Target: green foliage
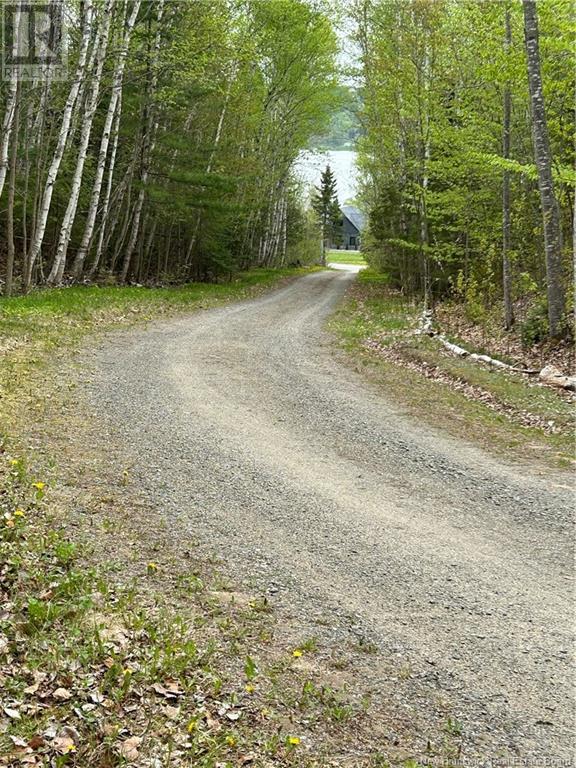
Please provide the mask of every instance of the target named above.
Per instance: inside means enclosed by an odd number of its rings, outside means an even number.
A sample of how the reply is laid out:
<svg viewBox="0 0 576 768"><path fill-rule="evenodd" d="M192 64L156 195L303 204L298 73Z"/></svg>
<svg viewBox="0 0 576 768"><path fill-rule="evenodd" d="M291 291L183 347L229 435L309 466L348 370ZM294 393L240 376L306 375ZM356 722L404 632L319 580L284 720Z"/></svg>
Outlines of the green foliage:
<svg viewBox="0 0 576 768"><path fill-rule="evenodd" d="M108 215L98 218L83 271L89 275L101 233L102 246L97 273L110 283L121 275L125 257L129 281L144 283L208 280L254 266L270 267L312 260L311 254L298 256L299 245L309 250L310 228L292 177L293 162L312 137L323 133L343 95L336 82L336 36L324 7L299 0L193 3L182 0L162 4L157 0L142 0L128 51L122 87L118 142ZM19 95L22 118L15 143L18 159L15 186L16 259L15 288L22 287L26 255L23 246L32 238L35 206L46 182L48 168L55 151L70 82L55 82L45 89L22 82ZM99 150L130 3L122 0L113 4L111 39L103 70L102 84L81 181L79 202L71 232L67 265L68 269L83 237L98 161ZM41 252L43 270L34 270L33 282L43 283L54 259L77 163L80 132L86 116L85 95L93 81L87 71L82 84L84 97L77 101L63 158L56 180ZM77 62L83 22L81 13L73 12L70 23L70 67ZM6 234L6 186L0 208L0 236ZM102 30L104 3L96 3L95 25ZM103 190L109 181L106 167Z"/></svg>
<svg viewBox="0 0 576 768"><path fill-rule="evenodd" d="M523 345L529 347L543 340L547 337L549 331L547 305L544 300L540 300L530 309L524 321L520 327L520 332Z"/></svg>
<svg viewBox="0 0 576 768"><path fill-rule="evenodd" d="M324 250L330 242L334 242L338 237L339 225L341 221L340 207L338 202L336 181L333 172L328 164L321 175L320 187L317 186L311 202L312 208L318 219ZM325 254L323 250L323 258Z"/></svg>
<svg viewBox="0 0 576 768"><path fill-rule="evenodd" d="M421 296L427 288L436 300L455 293L467 306L467 313L475 322L484 323L485 308L502 297L502 194L504 174L510 174L511 240L509 256L515 300L545 292L544 247L537 172L534 162L521 4L484 3L468 0L424 3L413 0L378 0L354 5L365 85L362 91L360 165L365 177L363 188L364 205L369 214L369 228L362 242L368 264L389 274L391 284L409 295ZM573 119L574 68L567 65L573 58L572 14L566 0L545 0L539 3L541 57L555 181L565 245L566 286L572 273L571 249L574 172ZM509 87L512 105L510 158L502 157L503 93ZM512 43L507 53L504 43L506 6L510 8ZM545 329L531 324L533 338ZM459 274L465 283L458 288ZM381 33L394 28L394 35Z"/></svg>

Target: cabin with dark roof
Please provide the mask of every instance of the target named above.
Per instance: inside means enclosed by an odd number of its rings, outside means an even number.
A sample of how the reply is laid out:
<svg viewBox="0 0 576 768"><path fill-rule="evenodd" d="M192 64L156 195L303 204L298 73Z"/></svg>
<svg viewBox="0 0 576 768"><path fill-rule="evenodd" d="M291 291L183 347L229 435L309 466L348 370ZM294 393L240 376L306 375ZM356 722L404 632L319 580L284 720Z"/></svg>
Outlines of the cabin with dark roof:
<svg viewBox="0 0 576 768"><path fill-rule="evenodd" d="M359 250L361 243L361 234L365 224L365 218L362 212L354 206L348 205L341 206L342 222L340 231L335 238L335 242L331 244L331 248L350 250Z"/></svg>

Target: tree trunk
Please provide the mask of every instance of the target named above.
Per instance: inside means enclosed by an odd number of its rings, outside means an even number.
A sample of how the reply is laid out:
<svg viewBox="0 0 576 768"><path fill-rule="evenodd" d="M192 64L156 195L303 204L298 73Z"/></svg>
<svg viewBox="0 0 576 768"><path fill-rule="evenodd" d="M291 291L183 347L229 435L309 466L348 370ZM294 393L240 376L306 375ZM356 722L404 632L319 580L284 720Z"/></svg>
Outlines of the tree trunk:
<svg viewBox="0 0 576 768"><path fill-rule="evenodd" d="M121 93L116 106L116 111L113 124L112 133L112 148L108 165L108 176L104 199L101 209L100 224L98 239L95 256L89 272L89 279L93 279L99 267L103 249L104 237L108 219L115 164L117 152L119 136L119 129L122 100L122 95Z"/></svg>
<svg viewBox="0 0 576 768"><path fill-rule="evenodd" d="M12 292L14 262L15 258L14 227L14 208L16 184L18 144L19 124L19 87L17 87L13 125L12 151L10 159L10 171L8 189L7 232L7 253L6 276L5 288L4 292L6 296L10 296Z"/></svg>
<svg viewBox="0 0 576 768"><path fill-rule="evenodd" d="M97 106L102 74L108 43L113 0L107 0L103 13L99 38L95 43L96 53L95 71L93 77L86 107L82 122L82 127L77 162L72 182L69 199L62 223L56 254L52 268L47 282L52 284L61 282L65 268L67 252L79 198L83 175L84 167L88 152L88 148L93 121Z"/></svg>
<svg viewBox="0 0 576 768"><path fill-rule="evenodd" d="M54 188L64 153L74 108L81 83L85 75L85 67L92 28L92 21L93 13L92 0L86 0L84 11L84 19L78 64L64 109L57 145L49 168L39 209L38 218L33 236L29 254L24 284L25 290L29 290L31 283L33 269L41 249L48 219Z"/></svg>
<svg viewBox="0 0 576 768"><path fill-rule="evenodd" d="M512 299L511 272L509 257L511 234L510 189L510 171L505 170L503 176L502 200L503 218L502 253L504 316L504 325L506 330L511 329L514 323L514 319ZM507 160L510 156L511 103L511 88L508 78L504 88L503 109L503 157ZM504 46L507 60L512 41L510 9L508 5L505 10L505 39Z"/></svg>
<svg viewBox="0 0 576 768"><path fill-rule="evenodd" d="M538 177L543 223L546 264L548 308L548 315L551 337L561 336L565 301L562 270L562 240L558 204L555 196L552 173L552 161L546 116L540 62L538 20L535 0L523 0L525 42L527 57L527 71L531 103L533 144Z"/></svg>
<svg viewBox="0 0 576 768"><path fill-rule="evenodd" d="M155 107L153 102L156 94L158 79L158 65L161 43L162 20L164 11L164 0L159 0L156 19L157 23L153 54L151 64L151 73L147 95L146 114L143 130L142 164L140 178L140 189L133 215L132 228L130 237L123 261L120 282L124 283L127 279L134 250L138 238L141 217L150 167L151 156L154 149L156 132L158 128L158 122L154 120Z"/></svg>
<svg viewBox="0 0 576 768"><path fill-rule="evenodd" d="M18 96L18 78L16 66L14 67L11 74L8 86L8 91L2 128L2 133L0 141L0 197L1 197L8 169L10 140L14 124L15 115ZM18 10L14 14L13 47L14 54L18 52L18 45L20 21L20 14Z"/></svg>
<svg viewBox="0 0 576 768"><path fill-rule="evenodd" d="M140 8L141 0L135 0L130 16L127 23L115 68L113 78L112 92L104 124L100 146L95 177L83 237L73 265L73 276L77 280L82 272L85 259L92 241L105 168L112 125L122 89L123 78L131 35Z"/></svg>

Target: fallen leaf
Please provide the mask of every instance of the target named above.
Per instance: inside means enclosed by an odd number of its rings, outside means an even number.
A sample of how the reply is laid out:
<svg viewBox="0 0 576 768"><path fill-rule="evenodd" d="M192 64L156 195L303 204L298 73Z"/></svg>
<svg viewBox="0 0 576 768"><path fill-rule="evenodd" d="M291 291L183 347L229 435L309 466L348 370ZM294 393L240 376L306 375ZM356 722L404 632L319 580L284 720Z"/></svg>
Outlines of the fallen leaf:
<svg viewBox="0 0 576 768"><path fill-rule="evenodd" d="M71 752L75 751L76 747L75 743L73 739L67 736L56 737L52 743L53 748L61 754L67 754Z"/></svg>
<svg viewBox="0 0 576 768"><path fill-rule="evenodd" d="M89 698L96 704L102 704L104 701L104 696L99 692L94 692L89 694Z"/></svg>
<svg viewBox="0 0 576 768"><path fill-rule="evenodd" d="M177 682L173 681L167 681L165 686L159 683L154 683L152 686L153 690L158 694L164 696L168 698L182 696L184 695L184 693Z"/></svg>
<svg viewBox="0 0 576 768"><path fill-rule="evenodd" d="M10 735L9 737L15 746L22 747L26 747L28 746L28 742L24 739L18 736Z"/></svg>
<svg viewBox="0 0 576 768"><path fill-rule="evenodd" d="M142 738L133 736L127 739L119 745L119 751L120 755L130 762L135 761L138 757L138 748L142 742Z"/></svg>
<svg viewBox="0 0 576 768"><path fill-rule="evenodd" d="M228 711L230 712L226 712L226 718L232 721L236 721L240 718L241 714L241 712L235 711Z"/></svg>
<svg viewBox="0 0 576 768"><path fill-rule="evenodd" d="M56 689L52 694L53 698L63 701L69 700L72 696L72 693L68 689L60 687Z"/></svg>
<svg viewBox="0 0 576 768"><path fill-rule="evenodd" d="M45 739L40 735L34 735L28 742L28 746L33 749L37 749L45 745Z"/></svg>
<svg viewBox="0 0 576 768"><path fill-rule="evenodd" d="M20 712L16 709L15 709L8 707L4 707L4 711L7 716L8 717L12 719L21 719L21 717Z"/></svg>
<svg viewBox="0 0 576 768"><path fill-rule="evenodd" d="M67 737L72 739L75 743L79 743L81 738L79 732L75 727L67 725L63 727L60 733L60 737Z"/></svg>
<svg viewBox="0 0 576 768"><path fill-rule="evenodd" d="M180 714L180 710L178 707L174 707L169 705L166 705L163 710L167 717L173 720L177 720Z"/></svg>

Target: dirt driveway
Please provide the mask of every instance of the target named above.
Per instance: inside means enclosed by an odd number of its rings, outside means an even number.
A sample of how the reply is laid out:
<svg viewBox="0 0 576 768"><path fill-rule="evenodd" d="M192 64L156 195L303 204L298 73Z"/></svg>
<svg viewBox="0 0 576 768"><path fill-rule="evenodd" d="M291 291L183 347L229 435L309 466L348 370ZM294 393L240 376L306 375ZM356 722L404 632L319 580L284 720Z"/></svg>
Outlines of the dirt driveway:
<svg viewBox="0 0 576 768"><path fill-rule="evenodd" d="M522 465L506 465L467 444L451 439L407 417L400 407L339 361L322 326L354 275L319 271L261 298L111 337L98 352L88 394L114 439L122 441L131 457L133 475L151 503L164 509L177 539L195 536L226 562L229 574L247 589L267 594L286 621L286 631L316 637L333 647L353 640L376 653L367 653L363 679L374 700L402 709L425 734L426 724L447 711L446 727L461 730L467 757L487 758L568 759L572 757L572 493L566 475L528 473Z"/></svg>

